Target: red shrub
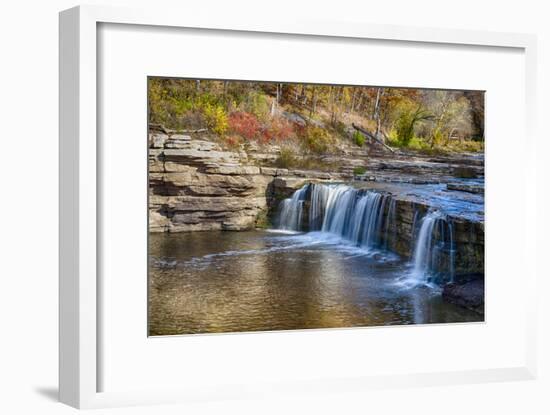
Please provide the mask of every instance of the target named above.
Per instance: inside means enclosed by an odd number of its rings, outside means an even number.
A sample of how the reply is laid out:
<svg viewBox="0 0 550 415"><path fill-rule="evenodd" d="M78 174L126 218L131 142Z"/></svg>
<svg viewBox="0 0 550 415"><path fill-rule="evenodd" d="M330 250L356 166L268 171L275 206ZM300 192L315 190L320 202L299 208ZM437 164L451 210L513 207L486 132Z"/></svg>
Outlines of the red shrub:
<svg viewBox="0 0 550 415"><path fill-rule="evenodd" d="M292 123L284 119L278 118L273 119L268 127L263 129L262 134L262 138L266 141L280 141L288 139L295 135L295 131Z"/></svg>
<svg viewBox="0 0 550 415"><path fill-rule="evenodd" d="M260 129L260 124L257 119L255 115L250 113L244 112L234 112L229 115L228 123L230 131L243 137L247 139L252 139L258 136Z"/></svg>

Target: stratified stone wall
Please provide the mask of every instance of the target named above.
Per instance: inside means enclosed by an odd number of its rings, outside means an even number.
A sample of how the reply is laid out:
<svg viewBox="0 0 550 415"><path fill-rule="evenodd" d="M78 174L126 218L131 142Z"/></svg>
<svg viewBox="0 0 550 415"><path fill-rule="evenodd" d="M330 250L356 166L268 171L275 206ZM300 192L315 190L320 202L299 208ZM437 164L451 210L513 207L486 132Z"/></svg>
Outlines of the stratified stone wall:
<svg viewBox="0 0 550 415"><path fill-rule="evenodd" d="M149 232L174 232L224 230L242 231L254 228L260 221L265 222L269 209L277 205L277 198L284 192L289 195L308 180L331 180L335 177L342 179L346 175L283 169L268 167L259 167L255 165L267 160L271 154L251 151L252 157L243 151L224 151L219 144L209 140L192 138L187 135L169 135L154 132L149 135ZM285 180L278 179L285 176Z"/></svg>
<svg viewBox="0 0 550 415"><path fill-rule="evenodd" d="M256 166L243 164L246 160L246 155L235 152L223 151L219 145L210 141L193 139L185 135L163 135L155 134L150 136L149 163L149 231L154 232L172 232L214 230L243 230L253 228L259 213L267 208L265 190L269 181Z"/></svg>

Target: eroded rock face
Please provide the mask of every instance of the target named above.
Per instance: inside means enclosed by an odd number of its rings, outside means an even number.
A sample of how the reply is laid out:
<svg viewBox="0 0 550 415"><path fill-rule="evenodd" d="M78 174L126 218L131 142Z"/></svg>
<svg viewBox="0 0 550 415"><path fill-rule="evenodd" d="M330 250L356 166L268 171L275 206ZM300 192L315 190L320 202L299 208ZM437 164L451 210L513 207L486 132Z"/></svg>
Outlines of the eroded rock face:
<svg viewBox="0 0 550 415"><path fill-rule="evenodd" d="M186 135L174 135L170 136L155 132L149 136L149 228L150 232L175 232L221 230L231 230L238 231L251 229L270 218L280 199L288 197L308 180L331 181L342 177L324 172L282 169L271 167L257 167L258 162L272 159L276 156L278 149L275 145L268 149L250 148L251 157L242 151L225 151L215 142L199 139L194 139ZM260 151L268 151L268 156Z"/></svg>
<svg viewBox="0 0 550 415"><path fill-rule="evenodd" d="M254 228L257 215L266 209L267 205L265 192L270 179L260 174L260 169L256 166L243 164L244 158L237 152L223 151L219 145L209 141L192 139L188 136L175 135L170 137L157 134L150 138L149 167L149 222L151 232L175 232L205 230L242 230Z"/></svg>

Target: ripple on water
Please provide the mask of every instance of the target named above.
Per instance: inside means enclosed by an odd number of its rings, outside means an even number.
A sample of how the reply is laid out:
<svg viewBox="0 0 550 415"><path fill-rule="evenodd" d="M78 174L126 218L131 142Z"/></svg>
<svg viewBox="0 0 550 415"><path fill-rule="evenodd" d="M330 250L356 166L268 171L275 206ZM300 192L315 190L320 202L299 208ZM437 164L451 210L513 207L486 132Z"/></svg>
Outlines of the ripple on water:
<svg viewBox="0 0 550 415"><path fill-rule="evenodd" d="M398 286L410 268L405 260L396 255L378 250L363 250L330 235L308 234L282 234L260 231L234 233L228 232L204 232L192 234L158 234L150 236L149 320L151 335L316 328L369 326L376 325L481 321L482 316L443 302L431 287Z"/></svg>

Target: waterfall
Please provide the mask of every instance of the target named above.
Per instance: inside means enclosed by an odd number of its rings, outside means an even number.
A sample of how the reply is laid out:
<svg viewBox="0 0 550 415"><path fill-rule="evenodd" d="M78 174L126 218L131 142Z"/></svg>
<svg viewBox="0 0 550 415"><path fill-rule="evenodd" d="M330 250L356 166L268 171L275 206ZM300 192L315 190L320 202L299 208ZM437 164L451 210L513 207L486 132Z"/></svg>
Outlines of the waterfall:
<svg viewBox="0 0 550 415"><path fill-rule="evenodd" d="M302 227L303 206L308 186L307 184L294 193L291 198L284 199L280 208L279 221L279 229L286 230L300 231Z"/></svg>
<svg viewBox="0 0 550 415"><path fill-rule="evenodd" d="M367 204L362 236L361 241L361 245L368 248L377 246L381 238L381 234L382 230L381 227L385 204L387 196L382 196L380 193L368 192L363 198L367 199L366 205Z"/></svg>
<svg viewBox="0 0 550 415"><path fill-rule="evenodd" d="M413 268L412 275L417 282L426 283L434 282L441 279L442 270L447 277L452 282L454 278L454 252L453 229L452 222L447 220L447 217L439 211L435 210L429 212L420 220L420 226L413 255ZM447 259L447 264L443 264L445 256Z"/></svg>
<svg viewBox="0 0 550 415"><path fill-rule="evenodd" d="M333 234L364 248L372 248L386 245L386 239L391 235L388 230L388 225L393 225L388 218L395 210L395 202L388 202L392 196L377 192L360 190L346 185L334 185L311 184L308 230ZM301 230L301 223L303 204L303 200L306 194L306 186L296 192L292 197L283 201L280 214L279 228L287 230Z"/></svg>
<svg viewBox="0 0 550 415"><path fill-rule="evenodd" d="M384 245L384 249L388 249L390 242L395 244L396 232L397 234L396 213L396 198L391 198L390 204L386 218L386 222L384 226L385 230L385 234L384 238L385 240Z"/></svg>
<svg viewBox="0 0 550 415"><path fill-rule="evenodd" d="M298 231L317 231L335 235L352 244L368 250L373 249L393 250L397 236L396 199L390 194L370 190L358 189L342 184L312 184L304 186L280 204L279 229ZM453 224L444 213L437 210L430 210L424 215L415 209L411 233L413 251L411 264L412 272L408 276L409 282L413 285L436 282L453 281L454 275L454 238ZM308 221L304 224L303 214L306 197L309 202ZM302 229L304 225L309 229Z"/></svg>
<svg viewBox="0 0 550 415"><path fill-rule="evenodd" d="M340 185L330 189L327 200L325 210L325 214L322 227L322 231L345 237L349 235L351 217L355 207L357 191L349 186Z"/></svg>
<svg viewBox="0 0 550 415"><path fill-rule="evenodd" d="M328 194L325 206L325 213L321 231L338 235L354 244L368 249L378 247L384 242L387 232L383 229L388 222L383 219L389 214L386 210L387 200L392 198L388 195L372 191L361 191L345 185L332 186L320 185L315 185L314 192L320 187L327 189Z"/></svg>
<svg viewBox="0 0 550 415"><path fill-rule="evenodd" d="M312 185L310 210L309 213L309 231L316 231L321 230L326 206L330 191L329 186L319 185Z"/></svg>

